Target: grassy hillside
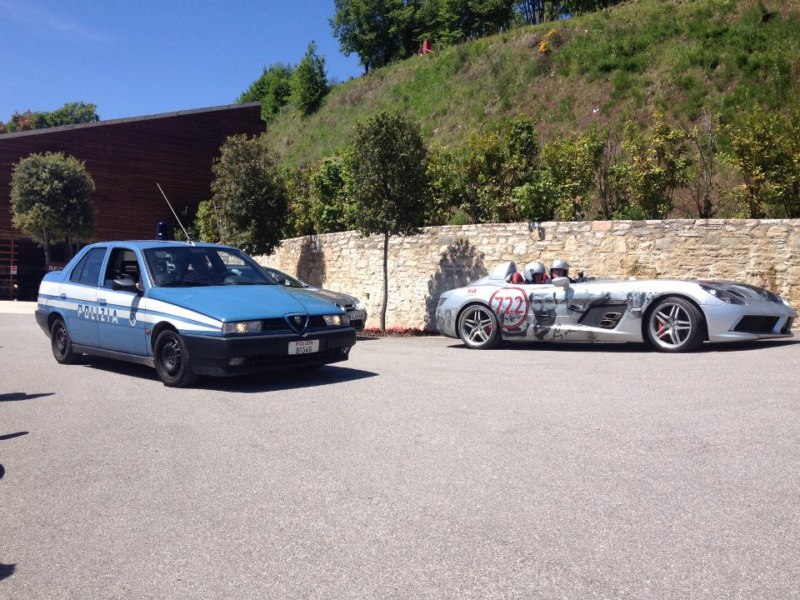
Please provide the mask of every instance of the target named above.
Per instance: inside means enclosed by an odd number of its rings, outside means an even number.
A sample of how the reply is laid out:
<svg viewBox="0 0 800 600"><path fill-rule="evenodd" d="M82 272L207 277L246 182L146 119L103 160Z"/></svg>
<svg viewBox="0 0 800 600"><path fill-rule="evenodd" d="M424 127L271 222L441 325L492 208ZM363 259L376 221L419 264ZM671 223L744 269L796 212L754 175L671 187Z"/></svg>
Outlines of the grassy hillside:
<svg viewBox="0 0 800 600"><path fill-rule="evenodd" d="M379 109L404 110L419 122L429 143L461 144L471 132L483 130L503 119L524 114L536 117L544 142L564 132L581 131L594 124L611 126L631 118L648 119L655 109L664 111L670 120L688 123L705 113L718 115L726 123L757 102L773 109L800 103L800 1L701 0L689 1L635 0L600 13L519 29L392 65L335 87L317 113L307 118L287 107L269 127L270 141L285 164L306 164L337 152L349 145L355 124Z"/></svg>

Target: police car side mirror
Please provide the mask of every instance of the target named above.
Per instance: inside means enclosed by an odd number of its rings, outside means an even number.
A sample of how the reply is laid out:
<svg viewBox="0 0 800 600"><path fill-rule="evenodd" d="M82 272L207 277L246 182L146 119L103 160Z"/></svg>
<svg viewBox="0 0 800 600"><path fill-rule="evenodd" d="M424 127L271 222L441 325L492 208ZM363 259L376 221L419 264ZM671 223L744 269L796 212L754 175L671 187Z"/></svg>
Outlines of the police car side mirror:
<svg viewBox="0 0 800 600"><path fill-rule="evenodd" d="M112 283L112 289L116 291L120 291L137 292L136 283L132 276L127 274L123 274L114 279Z"/></svg>

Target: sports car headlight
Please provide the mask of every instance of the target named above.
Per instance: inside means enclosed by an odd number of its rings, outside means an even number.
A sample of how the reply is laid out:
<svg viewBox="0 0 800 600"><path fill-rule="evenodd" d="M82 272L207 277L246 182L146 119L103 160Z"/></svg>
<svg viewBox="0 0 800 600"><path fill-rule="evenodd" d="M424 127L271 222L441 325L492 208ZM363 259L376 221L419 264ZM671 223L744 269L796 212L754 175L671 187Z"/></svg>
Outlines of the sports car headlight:
<svg viewBox="0 0 800 600"><path fill-rule="evenodd" d="M718 288L705 285L701 285L702 289L711 295L724 302L731 304L744 304L744 301L733 294Z"/></svg>
<svg viewBox="0 0 800 600"><path fill-rule="evenodd" d="M254 320L250 321L244 321L223 323L222 332L225 334L230 334L234 333L238 334L247 333L258 332L262 331L262 321L258 320Z"/></svg>
<svg viewBox="0 0 800 600"><path fill-rule="evenodd" d="M345 326L349 325L349 318L346 314L344 315L324 315L323 317L327 326L332 327L338 327Z"/></svg>

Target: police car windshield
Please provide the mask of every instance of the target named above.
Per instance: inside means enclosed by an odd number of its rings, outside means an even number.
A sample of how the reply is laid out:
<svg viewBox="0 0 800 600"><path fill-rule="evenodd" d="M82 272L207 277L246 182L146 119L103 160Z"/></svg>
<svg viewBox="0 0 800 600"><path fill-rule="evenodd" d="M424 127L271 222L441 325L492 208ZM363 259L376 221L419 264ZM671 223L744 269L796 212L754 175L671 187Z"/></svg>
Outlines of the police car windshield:
<svg viewBox="0 0 800 600"><path fill-rule="evenodd" d="M262 267L263 270L267 277L273 279L276 283L290 287L297 288L303 288L308 287L300 281L292 277L291 276L276 269L268 267Z"/></svg>
<svg viewBox="0 0 800 600"><path fill-rule="evenodd" d="M266 277L258 264L240 251L228 248L214 247L171 246L144 250L144 254L155 285L161 287L189 287L235 285L275 285L274 281Z"/></svg>

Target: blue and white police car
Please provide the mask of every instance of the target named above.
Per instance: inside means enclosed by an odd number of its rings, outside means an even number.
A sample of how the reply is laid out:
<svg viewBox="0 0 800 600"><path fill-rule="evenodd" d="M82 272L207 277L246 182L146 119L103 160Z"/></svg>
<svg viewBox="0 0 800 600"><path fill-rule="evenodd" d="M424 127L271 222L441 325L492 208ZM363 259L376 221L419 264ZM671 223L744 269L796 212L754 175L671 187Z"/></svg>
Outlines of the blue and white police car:
<svg viewBox="0 0 800 600"><path fill-rule="evenodd" d="M36 320L51 340L53 355L60 364L73 363L83 354L114 358L153 366L165 386L188 386L200 375L226 376L282 367L313 367L347 360L357 336L343 308L309 291L283 286L266 276L255 261L238 249L217 244L159 241L115 241L87 245L59 272L47 273L40 284Z"/></svg>

